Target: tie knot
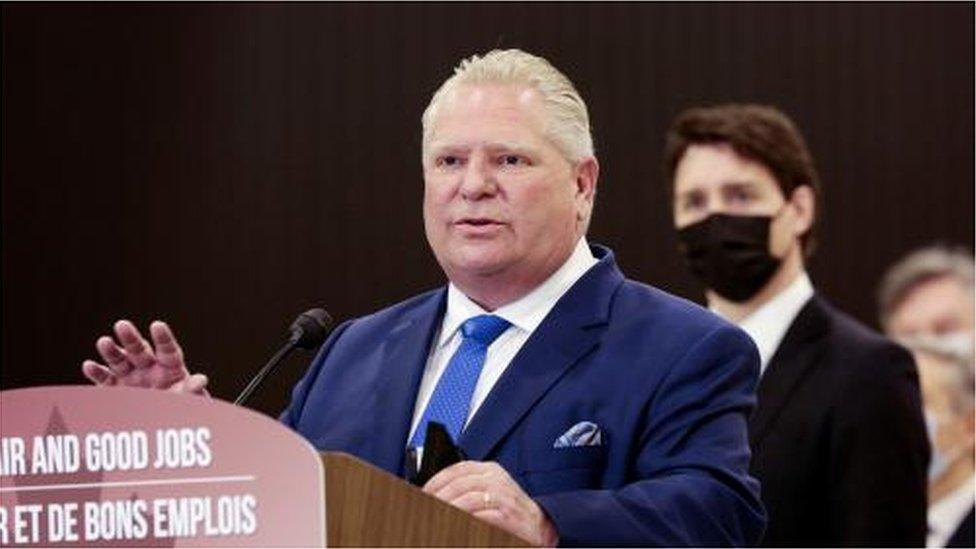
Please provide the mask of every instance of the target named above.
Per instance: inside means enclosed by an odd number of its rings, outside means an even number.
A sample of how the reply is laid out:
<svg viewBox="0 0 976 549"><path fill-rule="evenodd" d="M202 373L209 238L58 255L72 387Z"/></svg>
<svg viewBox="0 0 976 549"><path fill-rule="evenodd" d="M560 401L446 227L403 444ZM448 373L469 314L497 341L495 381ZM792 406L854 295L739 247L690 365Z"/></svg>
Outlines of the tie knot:
<svg viewBox="0 0 976 549"><path fill-rule="evenodd" d="M510 326L509 322L502 318L494 315L481 315L471 318L464 322L461 327L462 334L466 338L472 338L481 343L488 346Z"/></svg>

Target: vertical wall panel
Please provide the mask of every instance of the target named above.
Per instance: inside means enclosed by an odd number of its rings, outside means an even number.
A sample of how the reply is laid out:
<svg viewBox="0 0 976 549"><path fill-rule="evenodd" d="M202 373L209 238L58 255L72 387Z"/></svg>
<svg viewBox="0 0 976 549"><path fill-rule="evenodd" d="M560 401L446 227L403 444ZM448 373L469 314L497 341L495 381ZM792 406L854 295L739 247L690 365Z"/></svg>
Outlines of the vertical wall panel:
<svg viewBox="0 0 976 549"><path fill-rule="evenodd" d="M700 291L676 257L667 186L660 176L662 133L677 111L692 104L758 100L786 108L804 130L824 179L826 196L820 252L811 264L816 284L836 303L869 323L874 323L873 287L886 265L913 247L936 240L973 245L973 6L968 4L505 4L193 4L3 5L3 124L2 211L2 387L79 382L78 366L115 319L125 315L143 325L157 316L173 322L194 364L212 375L216 394L231 398L272 351L295 312L322 304L341 319L361 315L443 282L423 237L419 117L431 94L461 57L496 47L519 47L544 55L569 74L589 102L603 175L591 239L611 245L629 275L698 300ZM263 391L258 405L268 411L279 409L307 357L295 357L284 374Z"/></svg>

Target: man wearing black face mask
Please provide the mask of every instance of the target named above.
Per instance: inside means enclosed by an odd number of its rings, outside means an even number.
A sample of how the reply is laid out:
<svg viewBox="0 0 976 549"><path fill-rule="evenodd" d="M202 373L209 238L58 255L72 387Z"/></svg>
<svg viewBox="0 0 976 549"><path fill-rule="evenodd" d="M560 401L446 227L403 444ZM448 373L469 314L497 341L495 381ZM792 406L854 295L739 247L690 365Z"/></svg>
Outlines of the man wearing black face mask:
<svg viewBox="0 0 976 549"><path fill-rule="evenodd" d="M926 470L929 456L915 367L911 355L835 309L816 293L804 267L813 246L812 231L816 222L819 181L802 136L789 119L776 109L751 104L689 109L678 116L669 131L665 153L666 174L673 187L673 211L681 248L692 273L705 284L708 304L714 312L739 325L753 338L760 352L762 374L758 390L758 406L750 419L751 471L760 480L769 522L763 544L769 546L923 546L926 533Z"/></svg>

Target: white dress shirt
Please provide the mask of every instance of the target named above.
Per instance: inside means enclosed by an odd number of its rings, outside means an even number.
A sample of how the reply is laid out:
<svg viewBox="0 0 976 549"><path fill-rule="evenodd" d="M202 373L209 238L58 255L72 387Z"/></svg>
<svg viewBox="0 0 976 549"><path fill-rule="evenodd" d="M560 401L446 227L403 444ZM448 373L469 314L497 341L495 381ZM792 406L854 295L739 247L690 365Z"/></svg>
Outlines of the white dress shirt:
<svg viewBox="0 0 976 549"><path fill-rule="evenodd" d="M740 321L738 325L750 336L758 348L760 359L761 374L764 373L769 361L775 353L786 333L798 314L814 294L813 286L806 272L801 272L785 289Z"/></svg>
<svg viewBox="0 0 976 549"><path fill-rule="evenodd" d="M929 530L926 543L926 547L944 547L966 517L976 501L976 477L971 476L968 480L952 492L929 507L928 512L928 522Z"/></svg>
<svg viewBox="0 0 976 549"><path fill-rule="evenodd" d="M459 328L466 321L475 316L486 314L494 314L508 321L512 325L489 346L484 365L474 391L465 425L471 419L512 360L557 302L597 261L590 250L585 238L580 238L574 250L566 262L545 281L525 296L490 313L466 296L452 283L448 287L446 311L439 331L434 341L417 395L409 437L413 436L435 388L453 355L460 345L463 338Z"/></svg>

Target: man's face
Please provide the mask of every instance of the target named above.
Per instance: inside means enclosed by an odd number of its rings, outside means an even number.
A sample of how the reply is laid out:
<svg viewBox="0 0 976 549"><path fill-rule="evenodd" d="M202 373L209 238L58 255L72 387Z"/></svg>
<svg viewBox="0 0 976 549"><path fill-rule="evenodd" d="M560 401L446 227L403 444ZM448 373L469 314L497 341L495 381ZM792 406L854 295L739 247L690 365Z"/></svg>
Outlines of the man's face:
<svg viewBox="0 0 976 549"><path fill-rule="evenodd" d="M462 287L487 279L503 280L512 285L528 285L530 289L545 279L567 259L583 230L583 222L592 205L595 170L591 181L584 166L595 169L595 160L590 159L575 166L568 162L545 133L546 115L538 93L524 86L492 84L460 85L444 99L431 123L429 139L423 160L425 180L424 213L426 235L435 255L448 277Z"/></svg>
<svg viewBox="0 0 976 549"><path fill-rule="evenodd" d="M906 295L890 317L889 322L890 335L896 338L924 335L943 335L962 332L972 335L974 327L973 294L965 288L955 279L949 276L943 276L920 283Z"/></svg>
<svg viewBox="0 0 976 549"><path fill-rule="evenodd" d="M681 229L703 220L713 214L722 214L744 216L775 216L785 204L784 196L771 172L762 164L739 156L730 145L722 144L696 144L688 147L676 167L674 178L674 191L673 214L676 228ZM794 243L793 217L779 215L770 225L770 251L773 256L783 258Z"/></svg>

